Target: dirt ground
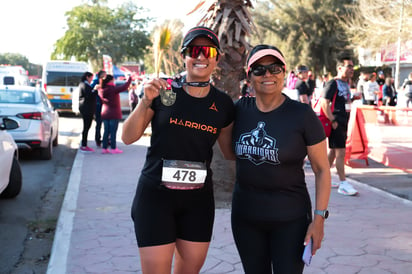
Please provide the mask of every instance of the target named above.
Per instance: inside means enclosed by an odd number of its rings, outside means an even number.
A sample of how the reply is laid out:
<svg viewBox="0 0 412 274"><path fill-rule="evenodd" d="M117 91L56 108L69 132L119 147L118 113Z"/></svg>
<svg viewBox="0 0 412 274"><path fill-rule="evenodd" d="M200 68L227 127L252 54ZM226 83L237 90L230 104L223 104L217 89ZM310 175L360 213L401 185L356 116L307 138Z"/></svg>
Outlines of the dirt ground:
<svg viewBox="0 0 412 274"><path fill-rule="evenodd" d="M232 192L235 180L235 161L225 160L217 144L214 148L214 153L213 160L211 166L213 173L214 189L216 208L230 208L231 206Z"/></svg>

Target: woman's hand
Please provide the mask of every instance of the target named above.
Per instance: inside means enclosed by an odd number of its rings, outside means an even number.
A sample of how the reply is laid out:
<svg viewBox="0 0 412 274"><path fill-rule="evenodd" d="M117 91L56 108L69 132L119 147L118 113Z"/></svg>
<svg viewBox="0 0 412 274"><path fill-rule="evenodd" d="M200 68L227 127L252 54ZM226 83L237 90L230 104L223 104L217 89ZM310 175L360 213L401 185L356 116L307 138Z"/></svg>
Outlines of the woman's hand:
<svg viewBox="0 0 412 274"><path fill-rule="evenodd" d="M155 78L144 83L144 94L143 99L145 99L151 102L154 99L158 96L159 96L159 93L160 89L166 89L170 88L170 86L165 79Z"/></svg>
<svg viewBox="0 0 412 274"><path fill-rule="evenodd" d="M312 255L315 255L317 251L321 246L322 241L324 237L324 219L320 220L316 219L317 217L319 218L323 218L319 216L315 216L315 219L309 226L305 237L305 242L307 245L312 237L313 242L312 249Z"/></svg>

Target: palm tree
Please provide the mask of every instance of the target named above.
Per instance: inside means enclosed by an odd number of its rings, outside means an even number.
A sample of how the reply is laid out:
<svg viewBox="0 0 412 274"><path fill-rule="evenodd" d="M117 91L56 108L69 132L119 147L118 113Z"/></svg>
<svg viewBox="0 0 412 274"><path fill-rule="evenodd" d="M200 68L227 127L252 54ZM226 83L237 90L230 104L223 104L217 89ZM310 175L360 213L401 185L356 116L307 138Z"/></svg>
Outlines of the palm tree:
<svg viewBox="0 0 412 274"><path fill-rule="evenodd" d="M165 52L170 48L172 39L172 31L169 25L164 25L157 28L154 33L153 40L154 62L154 66L156 77L159 77L161 66Z"/></svg>
<svg viewBox="0 0 412 274"><path fill-rule="evenodd" d="M180 44L182 37L182 31L183 23L178 20L173 20L171 21L167 20L153 30L152 41L153 45L151 49L153 56L148 57L147 61L151 60L154 64L154 72L158 78L161 71L170 76L174 75L184 68L183 60L180 55Z"/></svg>
<svg viewBox="0 0 412 274"><path fill-rule="evenodd" d="M252 4L250 0L206 0L199 3L191 13L195 11L204 11L204 14L198 24L206 26L210 28L218 35L223 55L219 61L216 73L212 76L215 86L228 93L234 99L239 97L240 91L240 83L245 77L245 73L244 68L248 52L251 47L247 40L256 29L249 12L248 8L253 8Z"/></svg>

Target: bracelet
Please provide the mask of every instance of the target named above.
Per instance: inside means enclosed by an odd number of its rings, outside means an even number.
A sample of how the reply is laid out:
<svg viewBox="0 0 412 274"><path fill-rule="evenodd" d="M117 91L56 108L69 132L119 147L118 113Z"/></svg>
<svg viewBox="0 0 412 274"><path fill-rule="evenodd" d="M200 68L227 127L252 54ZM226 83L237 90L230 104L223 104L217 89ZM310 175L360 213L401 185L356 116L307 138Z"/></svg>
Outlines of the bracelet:
<svg viewBox="0 0 412 274"><path fill-rule="evenodd" d="M145 107L146 108L150 108L152 104L152 101L151 101L145 97L143 97L141 101ZM151 103L146 103L145 101L149 101Z"/></svg>

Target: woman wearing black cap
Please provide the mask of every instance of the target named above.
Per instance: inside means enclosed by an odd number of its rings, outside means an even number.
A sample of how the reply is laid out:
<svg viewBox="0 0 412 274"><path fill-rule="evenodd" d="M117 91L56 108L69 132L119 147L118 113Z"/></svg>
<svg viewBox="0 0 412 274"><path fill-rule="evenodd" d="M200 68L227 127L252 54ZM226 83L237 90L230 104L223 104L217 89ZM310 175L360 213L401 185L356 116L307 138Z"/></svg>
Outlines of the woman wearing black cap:
<svg viewBox="0 0 412 274"><path fill-rule="evenodd" d="M313 240L313 246L309 253L314 254L321 244L324 233L324 221L328 216L327 206L329 201L331 178L327 155L325 135L321 123L309 105L290 99L283 92L286 64L283 54L275 47L264 45L258 45L251 50L247 62L247 75L255 92L255 97L243 97L235 105L236 113L233 128L233 145L236 157L236 179L232 207L232 230L245 272L250 274L263 273L302 273L304 266L302 259L304 247ZM307 154L315 175L316 187L315 215L312 222L311 200L306 186L303 163Z"/></svg>
<svg viewBox="0 0 412 274"><path fill-rule="evenodd" d="M147 151L146 161L141 174L132 208L132 216L135 226L135 231L140 253L143 273L171 273L172 263L174 257L174 273L199 273L204 262L211 238L214 218L214 200L210 165L213 153L212 148L217 139L225 149L224 154L230 153L230 136L223 139L218 135L225 131L234 119L234 106L231 98L210 84L210 77L217 64L219 56L219 41L215 33L206 27L197 27L190 30L184 38L181 53L185 63L187 75L184 79L176 80L152 79L144 84L144 95L136 109L124 123L122 138L125 144L131 144L139 139L150 122L152 127L151 144Z"/></svg>

